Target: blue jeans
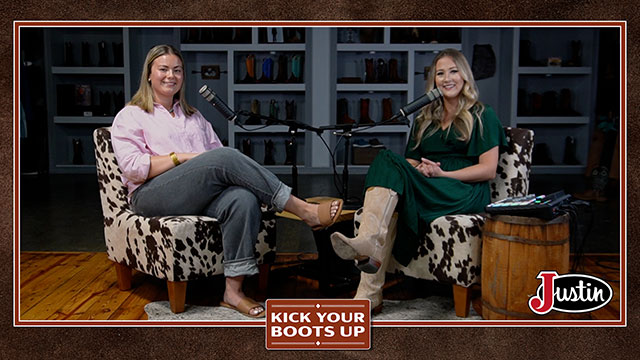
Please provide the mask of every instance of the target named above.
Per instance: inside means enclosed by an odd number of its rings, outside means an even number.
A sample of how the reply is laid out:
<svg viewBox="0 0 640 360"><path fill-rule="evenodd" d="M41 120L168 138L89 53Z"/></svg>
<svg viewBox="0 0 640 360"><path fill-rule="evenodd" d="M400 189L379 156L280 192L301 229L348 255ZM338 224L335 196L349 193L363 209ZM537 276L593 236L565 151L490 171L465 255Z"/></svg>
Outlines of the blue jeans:
<svg viewBox="0 0 640 360"><path fill-rule="evenodd" d="M131 202L134 212L144 216L205 215L220 220L223 241L224 273L228 277L257 274L258 270L254 253L261 220L260 204L264 203L272 206L279 211L282 211L291 194L291 188L284 184L272 173L236 149L225 147L205 152L178 166L148 180L132 194Z"/></svg>

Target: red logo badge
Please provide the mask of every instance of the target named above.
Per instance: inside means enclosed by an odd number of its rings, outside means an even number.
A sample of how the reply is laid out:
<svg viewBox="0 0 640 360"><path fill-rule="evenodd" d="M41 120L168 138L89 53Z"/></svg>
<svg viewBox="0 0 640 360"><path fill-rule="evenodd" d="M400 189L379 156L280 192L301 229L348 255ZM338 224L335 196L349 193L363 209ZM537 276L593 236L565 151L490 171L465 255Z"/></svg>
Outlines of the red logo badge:
<svg viewBox="0 0 640 360"><path fill-rule="evenodd" d="M337 299L267 299L266 304L266 348L270 350L278 349L355 350L368 350L371 344L370 327L370 304L369 300Z"/></svg>

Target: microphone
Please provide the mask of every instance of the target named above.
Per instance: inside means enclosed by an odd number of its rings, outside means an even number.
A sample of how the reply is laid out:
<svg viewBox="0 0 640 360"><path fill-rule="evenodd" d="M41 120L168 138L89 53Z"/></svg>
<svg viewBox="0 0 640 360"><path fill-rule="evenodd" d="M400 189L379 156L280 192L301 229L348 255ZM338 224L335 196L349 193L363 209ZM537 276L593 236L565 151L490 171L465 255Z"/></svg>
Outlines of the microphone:
<svg viewBox="0 0 640 360"><path fill-rule="evenodd" d="M439 98L443 96L439 88L435 88L430 91L424 94L417 99L401 108L400 107L399 113L396 114L390 119L388 121L394 120L400 117L405 117L415 112L425 106L429 104Z"/></svg>
<svg viewBox="0 0 640 360"><path fill-rule="evenodd" d="M236 120L238 116L221 98L216 95L216 93L210 90L207 85L203 85L199 90L200 95L204 97L206 101L216 108L226 120L232 122Z"/></svg>

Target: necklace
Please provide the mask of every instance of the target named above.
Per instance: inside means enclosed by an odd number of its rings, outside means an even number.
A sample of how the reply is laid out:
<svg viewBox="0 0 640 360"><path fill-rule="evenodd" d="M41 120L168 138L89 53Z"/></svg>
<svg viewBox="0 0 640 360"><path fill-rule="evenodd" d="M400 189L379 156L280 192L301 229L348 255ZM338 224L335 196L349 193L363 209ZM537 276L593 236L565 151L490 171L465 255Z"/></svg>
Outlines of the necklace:
<svg viewBox="0 0 640 360"><path fill-rule="evenodd" d="M167 111L171 114L175 113L174 112L173 106L172 108L171 108Z"/></svg>

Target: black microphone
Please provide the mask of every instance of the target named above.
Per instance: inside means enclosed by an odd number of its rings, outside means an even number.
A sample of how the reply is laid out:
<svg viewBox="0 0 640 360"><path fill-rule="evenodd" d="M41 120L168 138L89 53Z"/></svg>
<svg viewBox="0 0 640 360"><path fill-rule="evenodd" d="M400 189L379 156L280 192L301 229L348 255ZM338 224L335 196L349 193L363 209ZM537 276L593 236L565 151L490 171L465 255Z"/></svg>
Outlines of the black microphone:
<svg viewBox="0 0 640 360"><path fill-rule="evenodd" d="M199 92L205 99L208 102L218 110L222 115L226 119L231 122L235 121L238 116L221 98L216 95L216 93L210 90L207 85L203 85L200 89Z"/></svg>
<svg viewBox="0 0 640 360"><path fill-rule="evenodd" d="M400 107L399 113L396 114L390 119L388 121L394 120L400 117L405 117L415 112L425 106L429 104L442 96L442 92L437 88L435 88L430 91L424 94L417 99L401 108Z"/></svg>

